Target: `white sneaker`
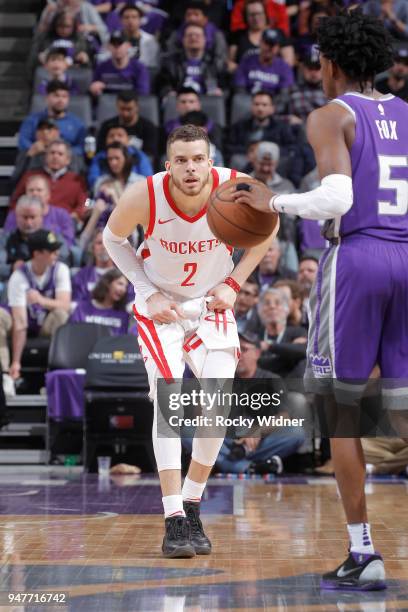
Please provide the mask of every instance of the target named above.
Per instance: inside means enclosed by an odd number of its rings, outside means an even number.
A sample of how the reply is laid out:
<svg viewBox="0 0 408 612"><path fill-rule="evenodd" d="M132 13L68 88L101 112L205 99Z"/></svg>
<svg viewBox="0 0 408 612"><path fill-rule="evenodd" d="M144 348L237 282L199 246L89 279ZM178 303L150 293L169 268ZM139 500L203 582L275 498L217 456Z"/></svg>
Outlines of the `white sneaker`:
<svg viewBox="0 0 408 612"><path fill-rule="evenodd" d="M14 381L9 374L4 373L2 379L3 389L6 396L13 397L16 395L15 385Z"/></svg>

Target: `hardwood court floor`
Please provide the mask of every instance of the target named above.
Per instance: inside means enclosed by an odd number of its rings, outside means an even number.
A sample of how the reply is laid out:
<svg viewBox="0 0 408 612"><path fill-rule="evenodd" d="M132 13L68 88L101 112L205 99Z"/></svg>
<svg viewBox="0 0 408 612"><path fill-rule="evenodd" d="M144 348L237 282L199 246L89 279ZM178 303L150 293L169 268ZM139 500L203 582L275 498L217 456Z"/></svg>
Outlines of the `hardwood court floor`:
<svg viewBox="0 0 408 612"><path fill-rule="evenodd" d="M4 604L4 592L68 592L68 602L64 607L36 606L0 606L0 610L95 610L99 612L134 611L192 612L221 610L252 611L349 611L377 612L408 609L408 480L372 480L366 485L375 546L385 556L389 582L387 591L366 594L321 592L319 588L319 574L335 567L345 557L347 541L342 511L333 479L290 478L272 481L212 479L203 506L203 521L213 544L213 555L189 560L164 560L160 554L163 526L158 480L151 478L119 477L101 482L95 475L41 473L12 475L0 473L0 528L1 548L0 589Z"/></svg>

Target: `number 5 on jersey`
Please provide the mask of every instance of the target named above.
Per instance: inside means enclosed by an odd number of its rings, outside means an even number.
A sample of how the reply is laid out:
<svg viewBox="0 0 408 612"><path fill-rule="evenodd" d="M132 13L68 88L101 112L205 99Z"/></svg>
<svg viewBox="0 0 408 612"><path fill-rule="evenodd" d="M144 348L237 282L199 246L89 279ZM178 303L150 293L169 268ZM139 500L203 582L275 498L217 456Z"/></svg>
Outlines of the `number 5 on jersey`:
<svg viewBox="0 0 408 612"><path fill-rule="evenodd" d="M197 270L197 263L195 262L189 262L184 265L184 272L188 274L187 275L183 282L182 281L181 286L187 287L190 286L194 286L196 282L190 282L194 275L196 274Z"/></svg>
<svg viewBox="0 0 408 612"><path fill-rule="evenodd" d="M379 189L395 190L395 201L383 200L378 202L380 215L406 215L408 211L408 181L405 179L397 179L391 178L393 168L408 168L408 159L404 156L391 156L379 155Z"/></svg>

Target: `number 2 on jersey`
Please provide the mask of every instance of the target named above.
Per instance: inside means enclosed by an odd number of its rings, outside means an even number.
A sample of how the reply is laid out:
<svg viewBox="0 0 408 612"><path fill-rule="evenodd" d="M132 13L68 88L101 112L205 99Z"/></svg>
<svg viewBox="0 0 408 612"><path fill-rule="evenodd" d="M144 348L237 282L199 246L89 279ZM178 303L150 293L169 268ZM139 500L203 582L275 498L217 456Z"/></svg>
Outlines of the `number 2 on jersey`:
<svg viewBox="0 0 408 612"><path fill-rule="evenodd" d="M194 286L196 282L190 282L193 276L196 274L197 270L197 263L193 262L189 262L191 263L186 263L184 266L184 272L188 273L185 279L180 285L186 287L190 286Z"/></svg>
<svg viewBox="0 0 408 612"><path fill-rule="evenodd" d="M408 180L400 178L395 180L391 178L392 168L408 168L408 159L404 156L393 156L379 155L379 188L382 189L394 190L396 194L395 201L378 201L378 212L382 215L405 215L408 211Z"/></svg>

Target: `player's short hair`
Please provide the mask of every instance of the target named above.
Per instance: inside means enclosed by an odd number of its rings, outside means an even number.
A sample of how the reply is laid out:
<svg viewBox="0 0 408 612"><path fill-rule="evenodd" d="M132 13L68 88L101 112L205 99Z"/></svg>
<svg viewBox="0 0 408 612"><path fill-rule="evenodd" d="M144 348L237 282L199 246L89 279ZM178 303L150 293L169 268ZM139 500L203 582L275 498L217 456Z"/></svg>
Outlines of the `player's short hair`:
<svg viewBox="0 0 408 612"><path fill-rule="evenodd" d="M207 134L206 130L201 127L194 125L189 124L174 129L170 134L167 141L167 157L169 157L170 148L172 144L178 141L187 142L192 142L202 140L206 143L209 154L210 146L210 141Z"/></svg>
<svg viewBox="0 0 408 612"><path fill-rule="evenodd" d="M356 9L349 12L341 11L338 15L322 18L317 30L317 40L320 52L326 58L336 63L348 78L359 83L362 92L366 83L374 83L375 75L390 67L393 63L393 51L391 38L384 25L379 19L370 16L364 15L360 9Z"/></svg>

